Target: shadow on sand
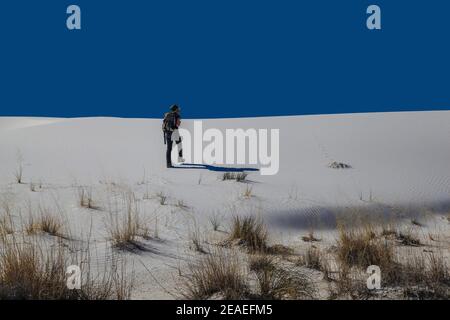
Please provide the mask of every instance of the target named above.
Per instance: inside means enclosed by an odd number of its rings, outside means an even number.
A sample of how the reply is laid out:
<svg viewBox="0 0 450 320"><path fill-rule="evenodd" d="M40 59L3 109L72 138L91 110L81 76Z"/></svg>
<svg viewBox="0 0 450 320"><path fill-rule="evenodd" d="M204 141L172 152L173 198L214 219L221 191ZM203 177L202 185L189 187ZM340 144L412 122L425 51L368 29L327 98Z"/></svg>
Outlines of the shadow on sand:
<svg viewBox="0 0 450 320"><path fill-rule="evenodd" d="M391 205L380 203L376 203L364 205L342 206L343 207L322 206L303 208L283 210L271 213L267 220L270 225L295 230L330 230L338 228L340 225L349 227L373 224L374 225L380 225L401 222L407 222L413 220L421 221L425 225L428 218L435 214L444 214L450 211L450 199L438 201L419 203L411 203Z"/></svg>
<svg viewBox="0 0 450 320"><path fill-rule="evenodd" d="M217 172L236 172L255 171L259 171L259 169L255 168L248 168L242 167L238 168L234 167L223 167L210 165L200 164L195 164L185 163L183 164L178 166L174 166L173 168L178 169L200 169L212 171Z"/></svg>

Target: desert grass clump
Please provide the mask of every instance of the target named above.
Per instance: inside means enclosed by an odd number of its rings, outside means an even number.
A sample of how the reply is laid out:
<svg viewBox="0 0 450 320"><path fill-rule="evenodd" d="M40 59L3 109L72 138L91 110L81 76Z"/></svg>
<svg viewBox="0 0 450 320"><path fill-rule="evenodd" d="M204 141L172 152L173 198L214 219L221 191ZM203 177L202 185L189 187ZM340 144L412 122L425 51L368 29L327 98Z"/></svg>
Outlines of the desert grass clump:
<svg viewBox="0 0 450 320"><path fill-rule="evenodd" d="M306 267L311 269L315 269L321 271L325 269L323 266L324 263L322 255L322 252L318 249L312 246L307 249L307 250L304 254L299 257L298 264Z"/></svg>
<svg viewBox="0 0 450 320"><path fill-rule="evenodd" d="M3 235L9 235L14 233L15 231L14 221L13 217L14 205L11 199L10 199L6 196L2 196L0 205L0 236Z"/></svg>
<svg viewBox="0 0 450 320"><path fill-rule="evenodd" d="M110 222L108 226L108 232L112 242L115 247L123 249L139 247L136 238L142 234L141 230L144 230L143 226L140 220L138 203L133 193L129 193L124 196L124 206L125 212L121 211L110 214Z"/></svg>
<svg viewBox="0 0 450 320"><path fill-rule="evenodd" d="M53 236L62 236L62 232L63 226L62 222L59 219L52 215L48 214L43 214L39 217L39 221L37 225L41 231Z"/></svg>
<svg viewBox="0 0 450 320"><path fill-rule="evenodd" d="M274 257L270 255L264 254L257 254L255 255L250 255L249 258L249 269L252 271L259 272L259 271L274 267Z"/></svg>
<svg viewBox="0 0 450 320"><path fill-rule="evenodd" d="M446 284L446 285L450 286L450 271L449 266L446 261L442 254L428 254L428 260L429 270L428 277L431 282L436 283Z"/></svg>
<svg viewBox="0 0 450 320"><path fill-rule="evenodd" d="M249 264L250 269L255 273L257 281L257 292L255 298L262 299L280 300L281 299L297 299L314 298L315 288L310 280L306 275L296 268L287 266L279 267L271 257L266 255L259 255L251 258Z"/></svg>
<svg viewBox="0 0 450 320"><path fill-rule="evenodd" d="M381 232L381 236L387 238L396 238L398 233L396 229L392 227L387 225L383 225L382 228Z"/></svg>
<svg viewBox="0 0 450 320"><path fill-rule="evenodd" d="M253 196L253 189L251 185L247 184L245 189L242 195L244 198L249 199Z"/></svg>
<svg viewBox="0 0 450 320"><path fill-rule="evenodd" d="M183 294L184 298L191 299L208 299L214 296L228 300L233 299L233 300L242 299L246 297L248 293L248 287L245 270L236 253L231 251L227 251L224 249L218 248L209 254L204 256L196 263L188 264L189 274L185 277Z"/></svg>
<svg viewBox="0 0 450 320"><path fill-rule="evenodd" d="M336 272L332 282L330 282L329 287L329 299L345 299L362 300L366 300L372 296L372 292L368 289L366 283L367 275L362 272L355 272L349 268L345 266L343 266Z"/></svg>
<svg viewBox="0 0 450 320"><path fill-rule="evenodd" d="M433 253L425 254L421 254L409 255L404 263L400 264L399 272L396 284L400 285L403 290L403 294L405 298L416 299L450 299L450 274L449 267L442 253Z"/></svg>
<svg viewBox="0 0 450 320"><path fill-rule="evenodd" d="M132 284L125 270L115 258L107 258L105 267L96 274L92 270L89 248L79 248L71 247L60 240L50 243L39 242L35 240L26 240L15 236L5 241L0 251L0 299L15 300L86 300L129 299L132 288ZM71 265L79 266L82 275L80 288L74 290L68 289L67 267Z"/></svg>
<svg viewBox="0 0 450 320"><path fill-rule="evenodd" d="M222 222L222 217L218 212L214 213L209 217L209 221L214 231L218 231L221 226Z"/></svg>
<svg viewBox="0 0 450 320"><path fill-rule="evenodd" d="M27 235L35 235L41 233L45 233L49 235L61 238L67 238L64 235L65 227L60 212L59 215L55 214L51 208L41 205L38 206L38 208L33 208L30 203L28 209L29 211L27 219L20 215L20 222L23 232Z"/></svg>
<svg viewBox="0 0 450 320"><path fill-rule="evenodd" d="M148 240L152 239L152 237L150 233L150 229L147 225L143 225L140 227L139 234L143 239ZM157 232L156 229L154 234L157 235Z"/></svg>
<svg viewBox="0 0 450 320"><path fill-rule="evenodd" d="M314 232L312 231L310 231L307 236L302 236L302 240L305 242L317 242L321 240L319 239L314 236Z"/></svg>
<svg viewBox="0 0 450 320"><path fill-rule="evenodd" d="M17 150L16 157L17 165L15 170L13 173L16 183L21 184L23 184L23 180L24 164L24 159L23 155L20 150Z"/></svg>
<svg viewBox="0 0 450 320"><path fill-rule="evenodd" d="M0 298L5 299L70 299L73 292L67 290L65 280L65 268L66 262L64 258L64 254L65 250L61 247L49 249L48 255L43 252L41 247L36 245L36 243L30 244L20 243L14 239L12 242L6 242L0 252Z"/></svg>
<svg viewBox="0 0 450 320"><path fill-rule="evenodd" d="M11 216L9 215L5 215L0 217L0 236L12 235L15 231L14 223Z"/></svg>
<svg viewBox="0 0 450 320"><path fill-rule="evenodd" d="M268 246L266 249L266 253L274 255L286 256L293 255L294 253L294 249L290 247L280 244L273 244L275 245Z"/></svg>
<svg viewBox="0 0 450 320"><path fill-rule="evenodd" d="M165 205L167 204L167 196L162 192L158 192L156 195L156 196L159 201L160 205L164 206Z"/></svg>
<svg viewBox="0 0 450 320"><path fill-rule="evenodd" d="M38 211L38 217L36 222L34 219L31 211L30 211L28 223L26 227L33 235L32 227L40 231L56 237L64 238L64 224L61 217L61 214L57 215L53 212L53 210L48 207L39 204Z"/></svg>
<svg viewBox="0 0 450 320"><path fill-rule="evenodd" d="M242 182L246 181L248 174L244 172L225 172L222 176L222 181L233 180L237 181L238 182Z"/></svg>
<svg viewBox="0 0 450 320"><path fill-rule="evenodd" d="M200 231L197 227L196 229L189 234L189 238L194 250L200 253L205 254L207 253L203 246L203 242Z"/></svg>
<svg viewBox="0 0 450 320"><path fill-rule="evenodd" d="M25 222L23 229L27 235L33 235L37 234L40 230L40 226L32 215L31 214Z"/></svg>
<svg viewBox="0 0 450 320"><path fill-rule="evenodd" d="M16 183L21 184L23 183L23 166L21 165L19 165L16 169L14 173L14 175Z"/></svg>
<svg viewBox="0 0 450 320"><path fill-rule="evenodd" d="M396 237L400 242L402 245L409 246L420 246L421 244L420 239L415 236L410 232L399 232Z"/></svg>
<svg viewBox="0 0 450 320"><path fill-rule="evenodd" d="M187 206L186 203L182 200L177 200L176 204L174 205L178 208L182 210L188 210L189 208L188 204Z"/></svg>
<svg viewBox="0 0 450 320"><path fill-rule="evenodd" d="M249 216L242 218L236 215L233 219L231 231L230 236L230 240L237 240L251 252L263 252L267 250L267 239L268 237L266 228L262 220L254 217L255 216Z"/></svg>
<svg viewBox="0 0 450 320"><path fill-rule="evenodd" d="M79 205L81 208L85 208L93 210L99 210L100 208L94 204L92 189L93 188L79 187L78 190L78 201Z"/></svg>
<svg viewBox="0 0 450 320"><path fill-rule="evenodd" d="M337 257L339 262L343 265L350 268L354 266L362 268L366 268L371 265L377 265L381 268L391 266L394 261L394 256L393 247L386 241L375 238L373 231L370 228L346 230L341 228L339 233L339 237L337 243Z"/></svg>

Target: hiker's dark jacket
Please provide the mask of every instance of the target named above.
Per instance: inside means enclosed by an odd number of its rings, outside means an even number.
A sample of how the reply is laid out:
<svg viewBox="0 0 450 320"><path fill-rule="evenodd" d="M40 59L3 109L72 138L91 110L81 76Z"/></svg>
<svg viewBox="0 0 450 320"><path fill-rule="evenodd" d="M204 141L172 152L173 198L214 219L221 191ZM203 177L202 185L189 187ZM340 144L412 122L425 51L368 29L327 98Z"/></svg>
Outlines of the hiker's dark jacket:
<svg viewBox="0 0 450 320"><path fill-rule="evenodd" d="M169 131L170 132L174 130L178 129L179 124L181 119L180 114L177 112L172 111L167 114L166 113L167 123L168 129L167 127L165 131Z"/></svg>
<svg viewBox="0 0 450 320"><path fill-rule="evenodd" d="M164 137L164 141L167 146L166 157L167 167L172 167L171 158L171 153L173 145L172 136L174 130L177 130L181 122L181 118L179 113L175 111L171 111L165 115L165 122L168 122L163 125ZM179 157L182 158L183 154L181 144L181 137L175 142L179 147Z"/></svg>

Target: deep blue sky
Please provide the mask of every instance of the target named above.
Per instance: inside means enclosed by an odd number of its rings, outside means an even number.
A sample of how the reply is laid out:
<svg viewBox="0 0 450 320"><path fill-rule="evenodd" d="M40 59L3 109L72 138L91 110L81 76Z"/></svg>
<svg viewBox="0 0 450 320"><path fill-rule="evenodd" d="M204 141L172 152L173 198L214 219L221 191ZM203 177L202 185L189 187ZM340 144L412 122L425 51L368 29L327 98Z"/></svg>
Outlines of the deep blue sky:
<svg viewBox="0 0 450 320"><path fill-rule="evenodd" d="M255 116L387 111L450 109L450 2L442 0L421 1L403 0L378 1L352 0L128 0L2 0L0 6L0 115L53 116L73 117L88 116L160 117L170 104L177 103L182 106L184 116L190 118ZM371 32L365 28L366 9L369 4L379 4L382 9L382 31ZM82 11L82 30L73 32L66 29L66 9L69 4L79 4Z"/></svg>

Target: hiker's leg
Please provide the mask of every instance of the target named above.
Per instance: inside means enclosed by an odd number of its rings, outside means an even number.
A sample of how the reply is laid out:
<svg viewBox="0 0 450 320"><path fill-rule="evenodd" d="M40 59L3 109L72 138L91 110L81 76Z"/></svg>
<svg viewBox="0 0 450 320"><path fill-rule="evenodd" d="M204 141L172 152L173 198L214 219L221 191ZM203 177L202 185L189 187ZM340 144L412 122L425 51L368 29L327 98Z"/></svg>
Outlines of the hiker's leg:
<svg viewBox="0 0 450 320"><path fill-rule="evenodd" d="M181 138L177 141L176 142L178 149L178 154L181 159L183 156L183 151L182 142Z"/></svg>
<svg viewBox="0 0 450 320"><path fill-rule="evenodd" d="M171 154L172 150L173 142L170 137L169 135L166 140L167 145L166 156L166 161L167 167L171 167L172 165L171 158Z"/></svg>
<svg viewBox="0 0 450 320"><path fill-rule="evenodd" d="M178 162L184 162L183 155L182 139L179 133L178 129L177 129L173 131L171 139L176 143L178 150Z"/></svg>

